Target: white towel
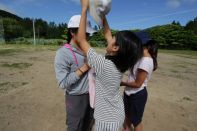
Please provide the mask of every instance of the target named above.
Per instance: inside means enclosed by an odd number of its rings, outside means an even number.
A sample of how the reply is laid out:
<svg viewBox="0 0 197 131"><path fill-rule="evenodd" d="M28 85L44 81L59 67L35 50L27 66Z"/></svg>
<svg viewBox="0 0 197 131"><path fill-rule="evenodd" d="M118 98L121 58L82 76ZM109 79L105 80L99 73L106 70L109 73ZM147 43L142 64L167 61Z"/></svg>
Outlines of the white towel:
<svg viewBox="0 0 197 131"><path fill-rule="evenodd" d="M103 27L103 21L102 23L103 16L108 14L111 9L111 0L89 0L89 10L90 14L95 21L99 26Z"/></svg>

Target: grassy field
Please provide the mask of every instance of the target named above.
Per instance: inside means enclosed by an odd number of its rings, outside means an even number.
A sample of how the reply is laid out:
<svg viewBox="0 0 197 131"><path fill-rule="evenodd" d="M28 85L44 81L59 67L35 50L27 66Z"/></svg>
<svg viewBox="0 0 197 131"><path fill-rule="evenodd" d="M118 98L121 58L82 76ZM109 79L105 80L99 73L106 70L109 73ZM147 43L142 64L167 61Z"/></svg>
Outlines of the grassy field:
<svg viewBox="0 0 197 131"><path fill-rule="evenodd" d="M51 50L55 50L61 46L49 45L27 45L23 44L25 45L17 44L0 44L0 52L1 50L0 54L1 52L0 56L3 52L15 51L19 51L23 49L27 49L42 50L47 50L45 49ZM183 55L189 55L191 57L197 57L197 51L185 50L171 50L159 49L159 52L162 53L170 54ZM105 48L97 48L102 50Z"/></svg>
<svg viewBox="0 0 197 131"><path fill-rule="evenodd" d="M54 65L54 59L56 51L60 46L38 45L0 45L0 131L65 131L64 91L59 89L55 78ZM144 131L196 131L197 126L197 83L196 79L197 73L197 51L169 50L159 50L158 59L158 69L154 72L147 88L149 93L148 102L146 106L143 123L144 123ZM104 54L105 50L104 48L94 48L100 53ZM127 79L127 74L124 79ZM123 87L120 88L123 92Z"/></svg>
<svg viewBox="0 0 197 131"><path fill-rule="evenodd" d="M0 55L4 53L2 52L10 52L14 51L14 52L23 50L24 49L28 49L38 51L43 50L47 50L45 49L50 50L57 50L55 49L59 48L59 46L51 45L29 45L21 44L23 45L19 44L0 44L0 49L1 53Z"/></svg>
<svg viewBox="0 0 197 131"><path fill-rule="evenodd" d="M185 55L185 58L187 54L189 58L197 58L197 51L185 50L168 50L160 49L159 52L167 54L173 54L179 56L183 56L184 57Z"/></svg>

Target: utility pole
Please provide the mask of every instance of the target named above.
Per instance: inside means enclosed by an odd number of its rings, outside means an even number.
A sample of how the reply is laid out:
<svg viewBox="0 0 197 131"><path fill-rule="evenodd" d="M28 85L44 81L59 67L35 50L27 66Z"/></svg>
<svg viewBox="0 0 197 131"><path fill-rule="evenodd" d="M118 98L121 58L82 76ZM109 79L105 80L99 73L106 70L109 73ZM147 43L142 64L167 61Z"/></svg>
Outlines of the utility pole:
<svg viewBox="0 0 197 131"><path fill-rule="evenodd" d="M33 18L33 31L34 41L34 45L36 45L35 32L35 20Z"/></svg>
<svg viewBox="0 0 197 131"><path fill-rule="evenodd" d="M3 20L2 16L0 16L0 44L4 44L5 42L4 35L4 31Z"/></svg>

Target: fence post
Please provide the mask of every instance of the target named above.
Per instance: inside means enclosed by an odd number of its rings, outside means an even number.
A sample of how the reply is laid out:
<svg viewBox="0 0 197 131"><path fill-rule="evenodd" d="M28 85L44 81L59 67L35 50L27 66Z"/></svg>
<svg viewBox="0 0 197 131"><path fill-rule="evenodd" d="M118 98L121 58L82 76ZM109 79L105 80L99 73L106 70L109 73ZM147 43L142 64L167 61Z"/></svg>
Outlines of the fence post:
<svg viewBox="0 0 197 131"><path fill-rule="evenodd" d="M3 19L1 15L0 17L0 44L5 44L4 33Z"/></svg>

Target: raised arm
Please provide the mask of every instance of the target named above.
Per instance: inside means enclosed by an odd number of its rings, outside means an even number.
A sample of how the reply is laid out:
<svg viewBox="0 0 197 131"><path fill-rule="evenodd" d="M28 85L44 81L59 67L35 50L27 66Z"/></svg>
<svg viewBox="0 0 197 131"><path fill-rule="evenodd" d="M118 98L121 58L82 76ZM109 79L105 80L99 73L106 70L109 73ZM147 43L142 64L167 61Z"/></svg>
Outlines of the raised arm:
<svg viewBox="0 0 197 131"><path fill-rule="evenodd" d="M104 15L103 22L104 32L104 36L107 41L107 43L111 42L109 41L112 40L112 35L109 25L105 16Z"/></svg>
<svg viewBox="0 0 197 131"><path fill-rule="evenodd" d="M80 48L84 53L85 54L87 55L87 53L90 47L90 45L87 40L86 37L86 25L87 17L88 3L89 3L88 0L81 0L81 8L82 6L81 12L81 16L80 23L77 35L77 41L78 41L77 43Z"/></svg>

